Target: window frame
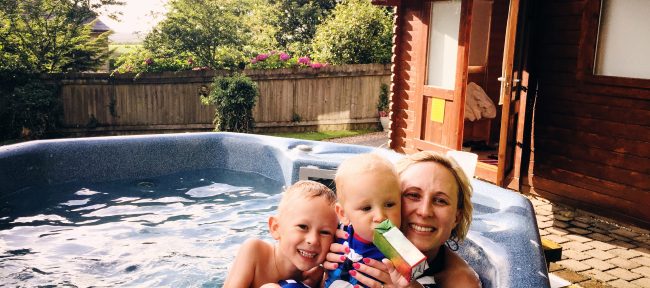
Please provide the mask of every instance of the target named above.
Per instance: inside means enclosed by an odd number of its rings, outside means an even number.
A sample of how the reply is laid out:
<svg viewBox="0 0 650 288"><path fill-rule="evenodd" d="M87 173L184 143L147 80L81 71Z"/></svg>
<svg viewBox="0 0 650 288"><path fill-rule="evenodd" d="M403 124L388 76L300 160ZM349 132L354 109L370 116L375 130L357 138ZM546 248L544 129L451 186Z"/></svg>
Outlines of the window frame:
<svg viewBox="0 0 650 288"><path fill-rule="evenodd" d="M635 78L615 76L598 75L594 74L595 62L601 12L601 6L602 0L587 0L583 12L581 24L581 30L577 68L577 79L581 82L587 84L608 85L641 88L650 88L650 79Z"/></svg>

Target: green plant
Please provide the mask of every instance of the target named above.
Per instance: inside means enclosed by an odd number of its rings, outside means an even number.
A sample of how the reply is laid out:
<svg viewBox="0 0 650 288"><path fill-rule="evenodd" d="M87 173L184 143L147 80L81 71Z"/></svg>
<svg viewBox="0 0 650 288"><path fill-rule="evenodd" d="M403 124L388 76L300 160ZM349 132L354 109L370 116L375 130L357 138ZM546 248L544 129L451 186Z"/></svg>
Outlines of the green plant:
<svg viewBox="0 0 650 288"><path fill-rule="evenodd" d="M248 77L244 75L235 73L231 76L223 77L215 77L212 85L210 94L207 96L202 96L201 100L204 105L214 105L216 109L214 122L215 126L215 131L219 131L242 132L247 133L252 132L254 124L252 110L259 95L257 84Z"/></svg>
<svg viewBox="0 0 650 288"><path fill-rule="evenodd" d="M384 117L388 116L389 110L389 93L388 91L389 87L386 83L382 83L380 89L379 99L378 100L377 107L379 114L380 117Z"/></svg>

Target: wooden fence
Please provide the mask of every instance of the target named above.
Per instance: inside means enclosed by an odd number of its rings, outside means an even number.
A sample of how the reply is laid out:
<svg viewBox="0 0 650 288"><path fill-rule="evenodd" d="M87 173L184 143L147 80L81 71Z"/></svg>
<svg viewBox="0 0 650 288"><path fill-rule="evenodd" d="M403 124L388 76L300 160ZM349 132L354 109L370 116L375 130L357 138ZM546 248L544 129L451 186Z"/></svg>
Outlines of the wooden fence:
<svg viewBox="0 0 650 288"><path fill-rule="evenodd" d="M210 89L213 76L223 75L223 71L184 71L179 72L145 73L136 78L133 74L111 76L106 73L93 73L71 74L54 76L61 85L61 98L63 105L63 127L55 133L79 136L98 134L105 135L191 131L208 131L213 129L214 107L201 105L200 94ZM376 106L381 84L390 82L390 70L389 65L369 64L358 65L329 66L319 69L304 68L300 69L250 70L243 72L259 84L260 96L253 112L257 132L356 129L376 127L378 122Z"/></svg>

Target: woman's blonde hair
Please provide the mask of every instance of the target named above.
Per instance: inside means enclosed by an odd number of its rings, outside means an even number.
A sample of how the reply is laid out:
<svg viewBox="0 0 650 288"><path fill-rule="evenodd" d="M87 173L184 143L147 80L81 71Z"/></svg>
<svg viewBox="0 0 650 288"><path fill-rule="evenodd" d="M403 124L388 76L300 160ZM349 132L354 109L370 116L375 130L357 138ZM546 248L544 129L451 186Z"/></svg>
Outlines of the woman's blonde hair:
<svg viewBox="0 0 650 288"><path fill-rule="evenodd" d="M396 163L396 170L400 176L407 168L414 164L424 162L432 162L437 163L448 169L454 177L458 186L458 204L457 208L461 213L460 219L456 226L452 231L450 238L454 240L461 241L465 239L472 219L473 206L471 200L472 192L472 188L466 175L457 163L453 159L433 151L421 151L413 154L407 155Z"/></svg>

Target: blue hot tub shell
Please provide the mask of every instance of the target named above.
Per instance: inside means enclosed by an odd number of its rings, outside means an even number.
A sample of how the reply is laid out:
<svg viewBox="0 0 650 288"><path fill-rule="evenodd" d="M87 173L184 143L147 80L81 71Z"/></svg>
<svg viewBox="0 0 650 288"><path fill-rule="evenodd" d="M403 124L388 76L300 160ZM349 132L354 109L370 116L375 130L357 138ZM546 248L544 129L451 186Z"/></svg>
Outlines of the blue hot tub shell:
<svg viewBox="0 0 650 288"><path fill-rule="evenodd" d="M186 133L157 135L105 137L34 141L0 147L0 199L19 193L29 186L52 185L77 181L98 182L126 179L155 177L178 172L212 168L220 168L257 173L287 185L299 180L301 166L333 171L344 158L355 154L375 151L395 161L402 156L389 150L359 146L234 133ZM550 287L547 270L532 206L529 200L519 194L479 180L473 179L472 183L474 190L473 202L475 211L467 240L460 245L459 253L479 274L484 287Z"/></svg>

